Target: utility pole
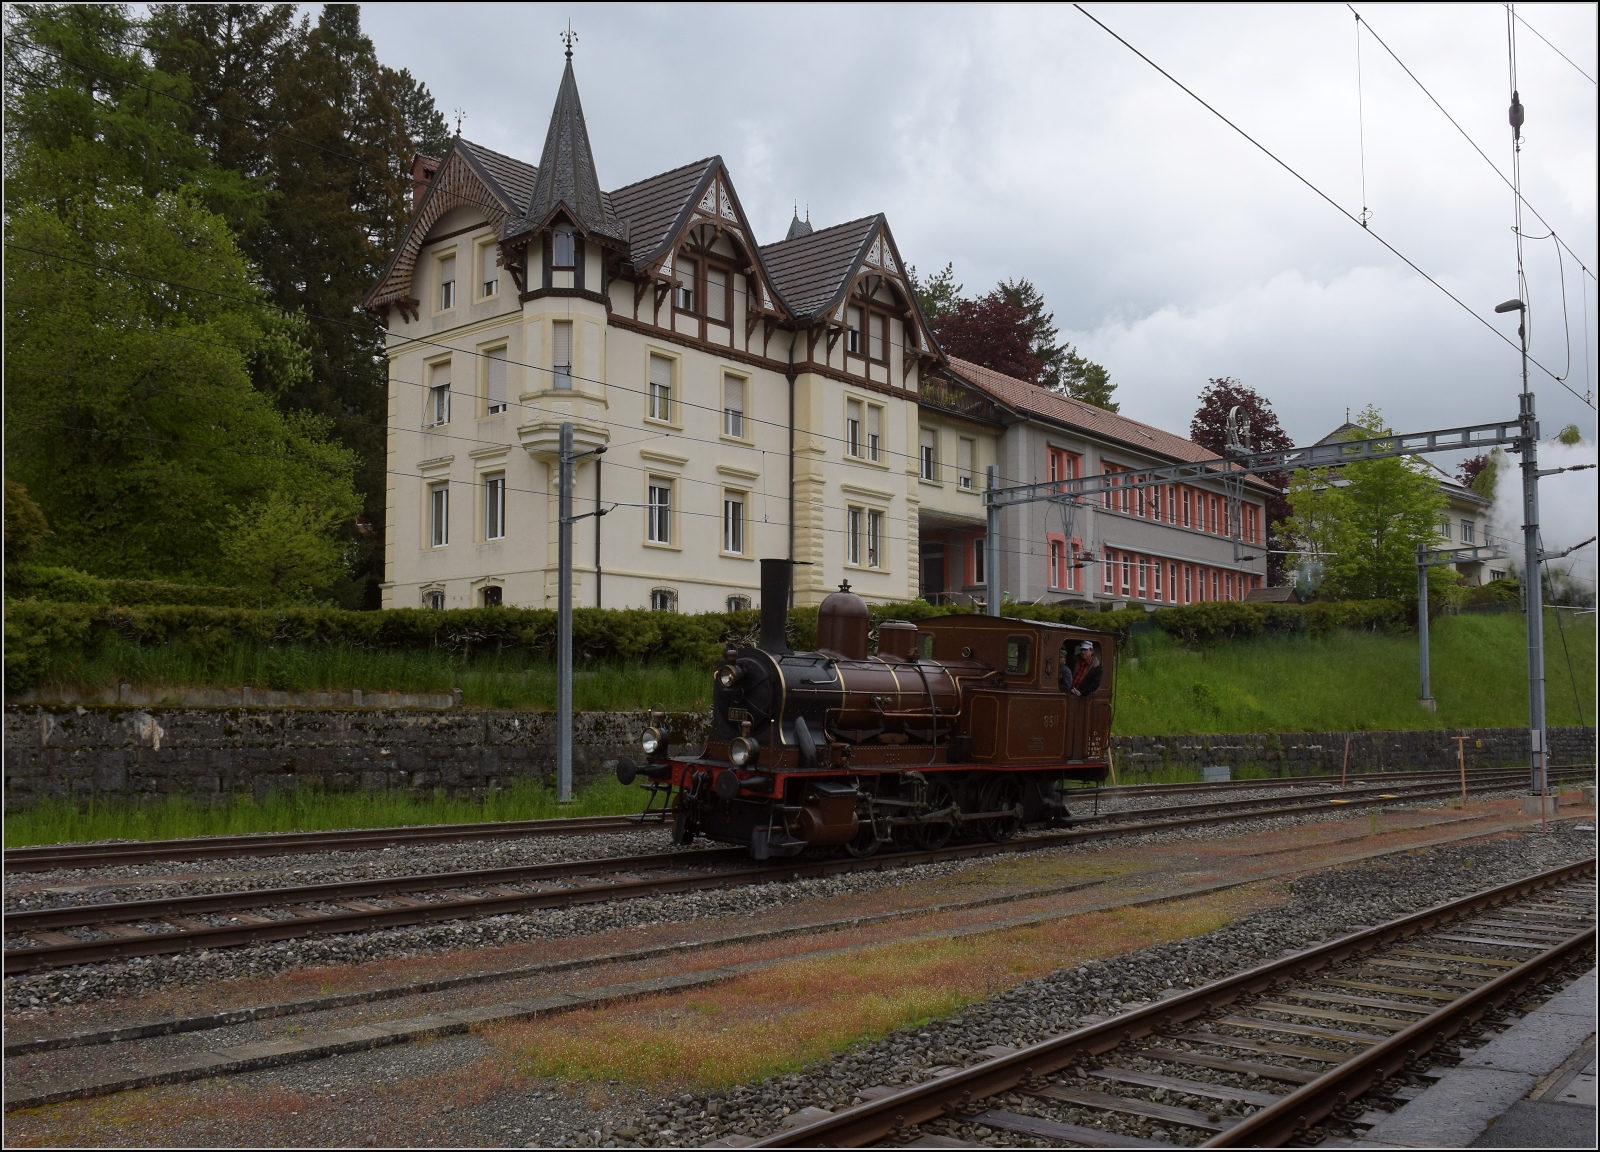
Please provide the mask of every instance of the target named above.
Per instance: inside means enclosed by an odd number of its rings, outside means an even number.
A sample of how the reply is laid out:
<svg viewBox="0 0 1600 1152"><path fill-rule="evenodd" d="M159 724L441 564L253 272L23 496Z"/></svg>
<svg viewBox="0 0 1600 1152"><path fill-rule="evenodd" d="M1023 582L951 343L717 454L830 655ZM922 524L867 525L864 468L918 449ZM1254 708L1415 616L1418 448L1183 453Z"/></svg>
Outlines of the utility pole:
<svg viewBox="0 0 1600 1152"><path fill-rule="evenodd" d="M999 566L1000 504L990 501L987 510L987 536L985 542L985 565L987 614L996 617L1001 616L1001 604ZM998 489L998 467L990 464L986 470L987 485L991 494Z"/></svg>
<svg viewBox="0 0 1600 1152"><path fill-rule="evenodd" d="M1436 711L1437 705L1431 694L1430 673L1430 648L1428 604L1428 566L1426 562L1427 545L1419 544L1417 548L1419 653L1420 673L1420 705L1425 710Z"/></svg>
<svg viewBox="0 0 1600 1152"><path fill-rule="evenodd" d="M570 421L559 425L558 454L558 574L557 699L557 799L559 804L572 801L572 719L573 535L576 522L591 515L598 518L607 512L597 505L594 512L576 516L572 513L576 462L587 456L601 456L606 450L604 445L580 454L574 450L574 428Z"/></svg>
<svg viewBox="0 0 1600 1152"><path fill-rule="evenodd" d="M557 706L557 803L566 803L572 801L572 633L573 493L574 475L573 427L572 422L562 422L559 428L558 455L558 622L557 655L558 698Z"/></svg>
<svg viewBox="0 0 1600 1152"><path fill-rule="evenodd" d="M1519 397L1520 408L1524 522L1524 581L1526 616L1530 742L1530 793L1541 796L1545 793L1547 763L1542 584L1538 487L1539 475L1537 455L1539 432L1534 396L1529 387L1526 304L1520 300L1499 305L1497 310L1518 311L1523 391Z"/></svg>

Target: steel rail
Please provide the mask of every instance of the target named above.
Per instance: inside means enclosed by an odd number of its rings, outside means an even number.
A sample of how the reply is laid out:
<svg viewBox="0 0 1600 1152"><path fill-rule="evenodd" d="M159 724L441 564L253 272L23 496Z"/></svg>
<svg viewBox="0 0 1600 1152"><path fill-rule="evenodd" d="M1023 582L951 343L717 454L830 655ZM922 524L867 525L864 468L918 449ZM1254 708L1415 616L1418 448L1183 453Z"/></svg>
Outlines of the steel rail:
<svg viewBox="0 0 1600 1152"><path fill-rule="evenodd" d="M311 912L239 925L206 926L180 925L178 931L118 935L111 939L52 943L5 949L4 968L10 974L85 963L431 923L645 897L1042 850L1082 842L1188 827L1330 810L1326 801L1273 803L1247 811L1190 815L1135 823L1062 830L999 843L962 843L931 851L890 852L866 858L793 859L760 866L586 885L543 892L498 893L430 903L413 900L398 908L369 908L336 913ZM153 923L208 913L325 904L418 891L481 888L514 881L536 882L612 872L686 867L744 858L742 849L732 848L406 877L18 912L4 917L7 934L106 924ZM1450 786L1372 801L1378 804L1403 803L1457 792ZM1479 788L1501 788L1501 783L1480 782Z"/></svg>
<svg viewBox="0 0 1600 1152"><path fill-rule="evenodd" d="M93 868L168 860L191 860L297 854L321 851L341 851L529 837L615 833L663 827L664 821L657 813L628 815L335 830L320 832L265 833L104 844L75 843L18 847L4 850L4 869L7 873L47 871L66 868ZM1340 779L1337 774L1309 775L1209 783L1141 784L1069 791L1106 798L1300 787ZM1386 778L1395 782L1460 776L1457 769L1348 773L1347 780L1357 783ZM1480 767L1467 770L1469 779L1510 770ZM1586 765L1551 765L1551 771L1591 767Z"/></svg>
<svg viewBox="0 0 1600 1152"><path fill-rule="evenodd" d="M757 1148L861 1147L935 1118L964 1115L969 1103L997 1095L1118 1048L1125 1043L1158 1035L1182 1024L1215 1014L1222 1007L1273 987L1286 977L1302 975L1499 904L1595 872L1595 858L1591 858L1480 892L1270 962L1167 999L1061 1035L821 1119L769 1135L747 1146ZM1268 1147L1284 1146L1265 1139L1255 1142ZM1593 940L1593 928L1579 936ZM1386 1058L1380 1062L1387 1069L1393 1060ZM1568 956L1572 949L1559 945Z"/></svg>
<svg viewBox="0 0 1600 1152"><path fill-rule="evenodd" d="M389 894L478 887L517 882L534 883L622 871L644 871L746 861L745 849L734 847L523 865L305 885L16 911L4 915L4 928L10 934L107 923L147 921L173 916L186 917L244 909L331 903ZM1103 824L1148 823L1151 815L1177 820L1224 810L1271 814L1286 804L1321 808L1324 802L1289 797L1227 802L1215 805L1185 805L1114 813L1091 825L1010 844L1012 851L1039 848L1038 840L1092 833ZM1414 799L1423 794L1413 789L1405 795L1395 794L1395 800ZM914 860L916 853L896 853L893 859ZM1485 787L1500 786L1502 780L1478 782Z"/></svg>
<svg viewBox="0 0 1600 1152"><path fill-rule="evenodd" d="M1573 956L1593 950L1597 930L1592 926L1445 1006L1438 1011L1353 1057L1205 1143L1204 1147L1287 1147L1294 1138L1416 1062L1557 969L1566 965Z"/></svg>
<svg viewBox="0 0 1600 1152"><path fill-rule="evenodd" d="M461 841L624 832L662 826L658 816L643 820L637 815L627 815L343 830L320 832L267 833L157 841L33 846L7 849L4 855L5 872L41 871L73 867L94 867L155 861L292 854L311 851L350 850Z"/></svg>

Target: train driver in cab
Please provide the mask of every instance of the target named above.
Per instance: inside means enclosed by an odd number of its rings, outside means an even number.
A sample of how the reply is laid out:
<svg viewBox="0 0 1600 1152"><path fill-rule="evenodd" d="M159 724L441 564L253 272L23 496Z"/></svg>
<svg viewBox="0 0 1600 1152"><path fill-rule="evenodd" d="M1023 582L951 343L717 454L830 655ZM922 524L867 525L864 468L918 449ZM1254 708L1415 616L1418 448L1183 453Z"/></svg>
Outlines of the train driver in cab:
<svg viewBox="0 0 1600 1152"><path fill-rule="evenodd" d="M1101 683L1102 669L1098 650L1092 642L1085 640L1077 646L1076 661L1069 667L1066 661L1061 662L1060 679L1062 690L1073 696L1086 697L1094 693Z"/></svg>

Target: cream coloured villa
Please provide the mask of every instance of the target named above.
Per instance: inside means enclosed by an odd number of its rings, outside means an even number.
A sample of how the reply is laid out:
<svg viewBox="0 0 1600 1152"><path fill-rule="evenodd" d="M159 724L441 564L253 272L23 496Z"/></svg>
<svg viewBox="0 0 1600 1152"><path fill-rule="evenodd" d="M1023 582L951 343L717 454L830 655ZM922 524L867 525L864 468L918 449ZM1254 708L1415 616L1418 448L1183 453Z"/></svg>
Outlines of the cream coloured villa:
<svg viewBox="0 0 1600 1152"><path fill-rule="evenodd" d="M608 513L579 521L575 535L574 604L698 611L755 606L760 556L796 559L795 602L812 605L845 580L872 602L950 595L983 598L991 581L976 563L984 468L1000 461L1003 473L1049 466L1032 391L1082 468L1136 450L1121 466L1204 457L1198 446L1003 377L949 362L926 326L884 215L817 230L795 218L782 242L760 245L722 159L714 156L605 193L598 179L569 54L537 168L457 137L443 158L415 157L412 217L384 275L362 302L387 325L389 366L385 607L553 606L556 599L556 453L559 424L573 422L579 450L597 450L576 469L575 511ZM1099 578L1093 516L1058 542L1043 517L1012 516L998 580L1005 592L1043 598L1164 600L1120 551L1115 577ZM1150 557L1181 559L1201 535L1135 509ZM1259 584L1264 558L1201 544L1230 574L1207 599Z"/></svg>

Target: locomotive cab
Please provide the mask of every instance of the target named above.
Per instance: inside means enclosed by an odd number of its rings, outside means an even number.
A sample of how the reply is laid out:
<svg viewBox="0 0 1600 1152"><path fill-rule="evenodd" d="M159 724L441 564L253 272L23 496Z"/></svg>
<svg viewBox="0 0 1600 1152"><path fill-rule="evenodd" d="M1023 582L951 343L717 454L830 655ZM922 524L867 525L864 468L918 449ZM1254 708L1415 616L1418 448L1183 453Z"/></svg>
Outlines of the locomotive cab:
<svg viewBox="0 0 1600 1152"><path fill-rule="evenodd" d="M762 560L762 631L757 645L727 648L714 673L710 738L697 756L670 756L659 732L646 732L646 763L639 772L671 790L675 840L686 843L698 836L749 846L757 859L837 846L863 856L889 845L936 850L957 835L1004 840L1029 823L1066 821L1069 784L1098 784L1106 777L1115 638L1109 633L1038 621L980 616L953 616L919 622L883 621L873 651L868 606L845 584L820 605L815 651L790 652L785 637L790 562ZM1061 670L1085 642L1099 661L1098 685L1074 695Z"/></svg>

